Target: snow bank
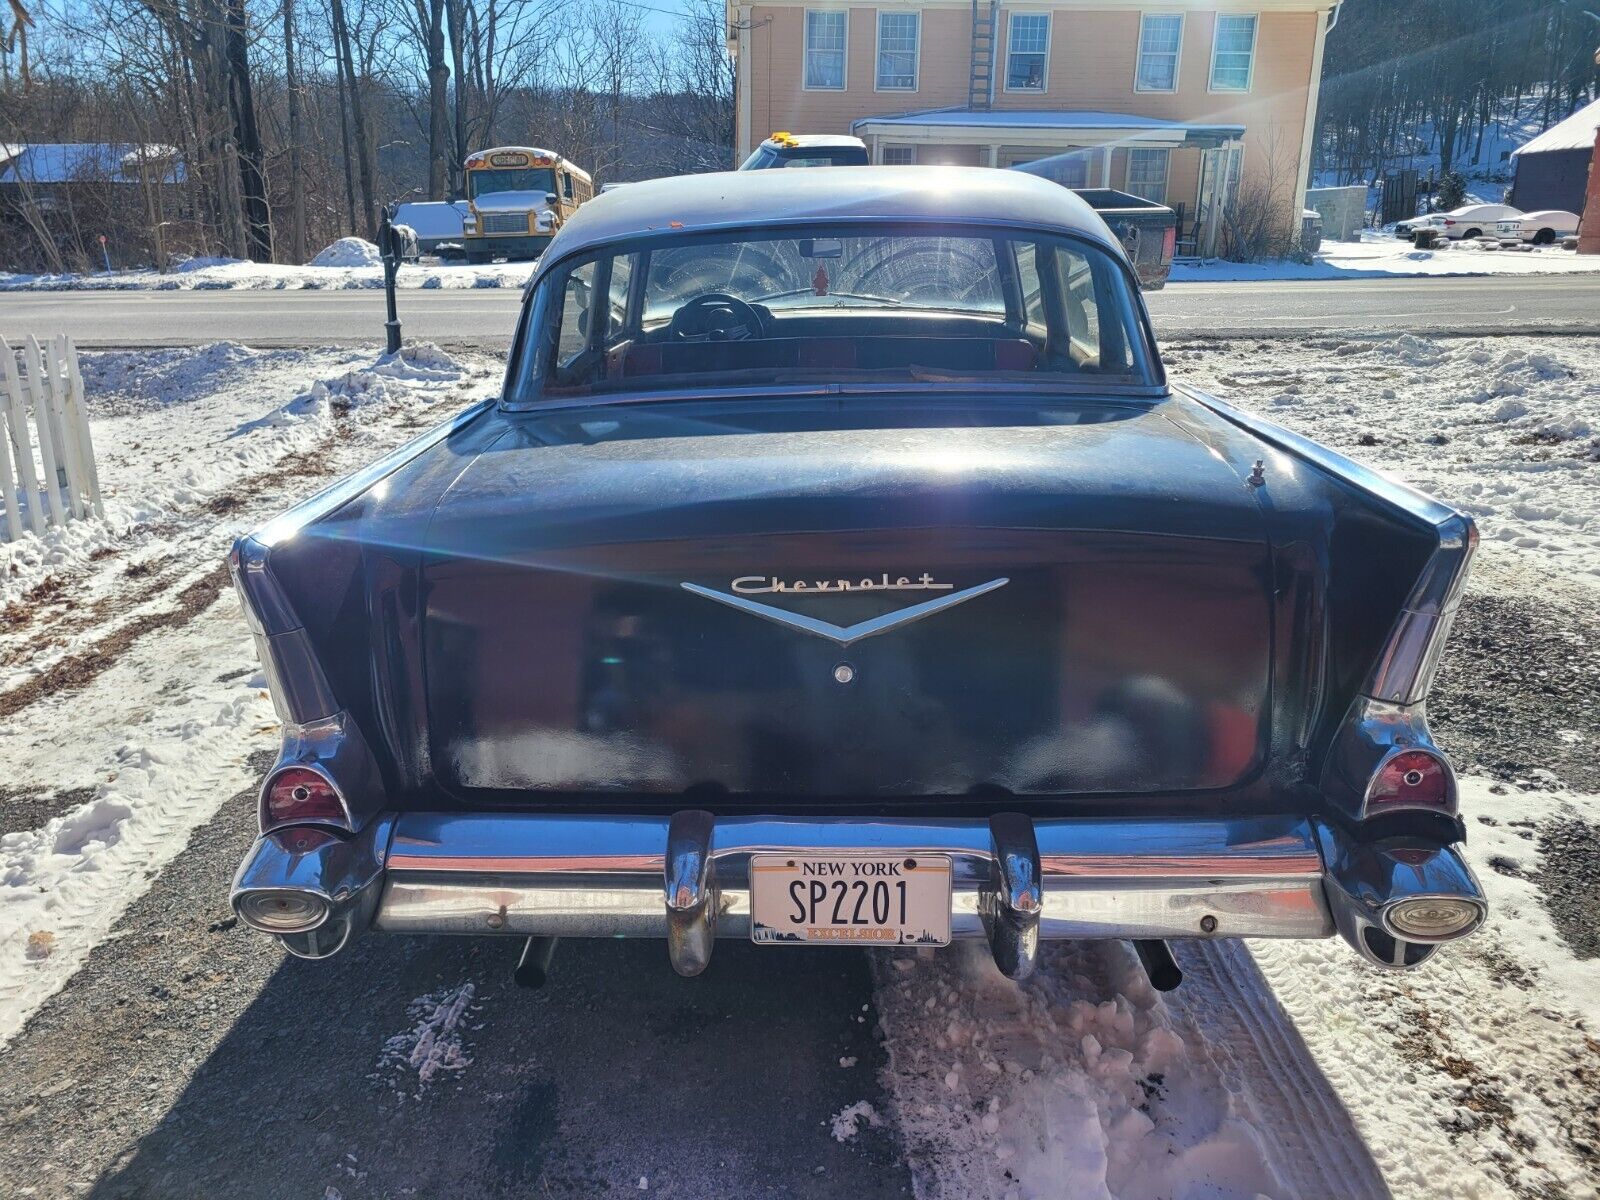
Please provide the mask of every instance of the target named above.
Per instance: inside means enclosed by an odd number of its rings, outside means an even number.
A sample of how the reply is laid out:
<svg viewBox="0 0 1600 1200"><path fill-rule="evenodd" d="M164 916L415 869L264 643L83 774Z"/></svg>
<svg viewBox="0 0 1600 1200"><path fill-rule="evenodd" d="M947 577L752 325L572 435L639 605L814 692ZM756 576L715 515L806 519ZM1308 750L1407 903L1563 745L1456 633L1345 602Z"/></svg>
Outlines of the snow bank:
<svg viewBox="0 0 1600 1200"><path fill-rule="evenodd" d="M147 270L86 274L17 274L0 271L0 291L115 290L341 290L382 288L382 266L371 243L348 237L328 247L309 264L302 266L257 263L223 258L198 258L176 263L168 274ZM527 280L535 264L528 262L476 265L459 262L403 263L395 279L399 288L518 288Z"/></svg>
<svg viewBox="0 0 1600 1200"><path fill-rule="evenodd" d="M373 357L368 351L251 350L234 342L192 348L88 353L80 356L92 429L106 500L106 521L76 521L0 545L0 608L21 599L49 575L88 569L93 556L113 553L131 531L146 528L215 500L243 479L291 455L313 450L356 411L400 405L418 407L459 395L462 385L483 375L429 343L406 345L398 355ZM263 398L276 402L263 413Z"/></svg>
<svg viewBox="0 0 1600 1200"><path fill-rule="evenodd" d="M1600 273L1600 256L1581 256L1554 246L1535 247L1522 253L1483 249L1476 241L1448 243L1436 250L1418 250L1406 241L1375 230L1363 231L1361 242L1323 241L1312 263L1283 260L1255 263L1231 263L1218 260L1202 264L1176 263L1171 274L1172 283L1296 279L1323 280L1431 275L1459 276Z"/></svg>
<svg viewBox="0 0 1600 1200"><path fill-rule="evenodd" d="M1019 986L1001 976L981 944L959 943L928 957L877 958L874 965L878 1003L890 1058L884 1078L908 1152L930 1176L925 1194L996 1200L1152 1196L1240 1198L1286 1193L1254 1126L1249 1106L1212 1061L1206 1048L1175 1025L1123 943L1046 943L1039 973Z"/></svg>
<svg viewBox="0 0 1600 1200"><path fill-rule="evenodd" d="M326 247L311 259L309 266L344 268L367 267L381 265L381 256L377 245L358 237L343 237Z"/></svg>

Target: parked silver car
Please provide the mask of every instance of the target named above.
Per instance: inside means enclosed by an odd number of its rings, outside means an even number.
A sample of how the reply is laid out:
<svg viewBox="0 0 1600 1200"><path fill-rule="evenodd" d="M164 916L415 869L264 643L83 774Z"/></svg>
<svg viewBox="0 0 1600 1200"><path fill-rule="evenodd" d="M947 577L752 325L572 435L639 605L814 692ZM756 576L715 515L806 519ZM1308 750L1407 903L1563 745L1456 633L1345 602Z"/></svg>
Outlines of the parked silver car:
<svg viewBox="0 0 1600 1200"><path fill-rule="evenodd" d="M1500 220L1520 215L1520 210L1508 205L1474 203L1446 212L1429 214L1396 224L1395 231L1397 237L1408 238L1419 228L1428 227L1436 229L1442 236L1451 240L1480 237L1492 231L1494 224Z"/></svg>

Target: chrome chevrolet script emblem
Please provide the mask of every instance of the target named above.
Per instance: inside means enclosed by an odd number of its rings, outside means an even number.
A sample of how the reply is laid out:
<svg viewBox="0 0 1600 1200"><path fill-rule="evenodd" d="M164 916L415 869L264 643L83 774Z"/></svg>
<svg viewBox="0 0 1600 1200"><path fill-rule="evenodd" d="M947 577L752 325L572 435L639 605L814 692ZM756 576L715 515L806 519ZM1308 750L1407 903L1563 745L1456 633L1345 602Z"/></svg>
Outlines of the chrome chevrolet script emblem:
<svg viewBox="0 0 1600 1200"><path fill-rule="evenodd" d="M774 576L743 576L731 581L732 594L686 582L680 584L685 590L773 622L845 645L891 630L995 590L1009 582L1008 578L998 578L966 589L954 590L954 584L936 582L927 572L915 578L884 574L876 578L787 581ZM774 594L814 596L903 591L940 591L946 594L845 627L747 598L749 594Z"/></svg>

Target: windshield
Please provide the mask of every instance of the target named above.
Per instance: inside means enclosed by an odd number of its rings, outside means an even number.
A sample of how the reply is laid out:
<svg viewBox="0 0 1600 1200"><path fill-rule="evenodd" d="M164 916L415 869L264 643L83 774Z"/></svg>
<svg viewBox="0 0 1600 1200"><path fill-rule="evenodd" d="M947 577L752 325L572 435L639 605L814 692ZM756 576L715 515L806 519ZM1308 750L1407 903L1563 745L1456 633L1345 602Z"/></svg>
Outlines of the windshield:
<svg viewBox="0 0 1600 1200"><path fill-rule="evenodd" d="M751 384L970 382L993 379L1052 385L1150 387L1156 381L1127 274L1107 251L1074 238L998 229L970 232L810 226L805 237L770 231L624 243L565 264L539 280L507 396L512 402L616 391L674 391Z"/></svg>
<svg viewBox="0 0 1600 1200"><path fill-rule="evenodd" d="M469 195L473 198L494 193L517 191L537 193L541 196L556 191L554 168L521 168L517 169L479 169L468 172Z"/></svg>

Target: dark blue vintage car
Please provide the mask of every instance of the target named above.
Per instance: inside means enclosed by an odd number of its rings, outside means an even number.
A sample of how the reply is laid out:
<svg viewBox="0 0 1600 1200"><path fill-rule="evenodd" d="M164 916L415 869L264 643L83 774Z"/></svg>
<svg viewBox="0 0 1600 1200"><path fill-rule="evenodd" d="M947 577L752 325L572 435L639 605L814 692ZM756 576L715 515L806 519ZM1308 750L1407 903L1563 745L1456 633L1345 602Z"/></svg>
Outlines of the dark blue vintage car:
<svg viewBox="0 0 1600 1200"><path fill-rule="evenodd" d="M536 976L560 936L657 936L680 973L703 971L719 936L773 943L924 945L984 937L1006 975L1027 975L1043 938L1132 938L1159 986L1177 980L1167 938L1341 936L1374 965L1412 968L1484 920L1484 896L1453 845L1463 837L1451 767L1430 737L1423 707L1477 538L1468 518L1321 447L1167 378L1124 250L1089 207L1046 180L993 170L858 167L695 176L631 185L587 203L554 238L528 291L500 400L479 405L238 542L232 564L286 733L260 799L261 830L231 893L238 915L306 958L333 955L364 930L524 937L524 976Z"/></svg>

